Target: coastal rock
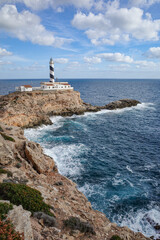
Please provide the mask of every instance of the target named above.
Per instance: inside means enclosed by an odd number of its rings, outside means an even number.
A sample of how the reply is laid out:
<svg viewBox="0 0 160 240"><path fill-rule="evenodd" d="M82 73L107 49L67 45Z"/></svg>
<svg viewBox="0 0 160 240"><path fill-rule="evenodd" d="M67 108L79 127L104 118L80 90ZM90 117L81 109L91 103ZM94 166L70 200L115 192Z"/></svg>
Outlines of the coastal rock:
<svg viewBox="0 0 160 240"><path fill-rule="evenodd" d="M9 164L12 160L14 157L12 150L10 148L7 143L1 135L0 133L0 165L4 166Z"/></svg>
<svg viewBox="0 0 160 240"><path fill-rule="evenodd" d="M136 100L130 99L123 99L121 100L112 102L104 106L106 107L103 108L110 110L120 109L128 107L137 106L135 105L140 104L140 102Z"/></svg>
<svg viewBox="0 0 160 240"><path fill-rule="evenodd" d="M13 226L16 228L14 229L20 233L24 233L24 239L27 240L33 240L33 234L31 224L30 218L31 214L31 212L24 210L22 206L15 206L14 204L13 209L14 210L10 210L8 214L8 217L13 224Z"/></svg>
<svg viewBox="0 0 160 240"><path fill-rule="evenodd" d="M32 142L27 142L25 146L25 152L27 160L32 164L33 168L39 173L44 173L55 170L56 167L54 162L53 159L46 155L44 155L42 149L39 144Z"/></svg>
<svg viewBox="0 0 160 240"><path fill-rule="evenodd" d="M127 107L136 106L139 102L135 100L125 99L113 102L101 107L97 106L93 106L90 104L84 103L80 97L80 93L76 91L70 90L64 91L57 91L47 92L43 91L23 92L15 92L5 96L0 96L0 117L3 122L9 125L21 127L32 127L37 126L43 124L52 124L52 123L49 117L57 115L66 116L70 116L74 114L78 115L83 114L88 111L96 112L102 109L108 109L113 110L119 108L123 108Z"/></svg>

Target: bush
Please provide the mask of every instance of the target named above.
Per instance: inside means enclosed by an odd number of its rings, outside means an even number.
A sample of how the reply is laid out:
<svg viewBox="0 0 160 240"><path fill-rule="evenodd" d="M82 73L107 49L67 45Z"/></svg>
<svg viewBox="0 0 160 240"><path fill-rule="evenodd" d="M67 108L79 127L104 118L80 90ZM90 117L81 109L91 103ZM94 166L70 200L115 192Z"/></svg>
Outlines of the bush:
<svg viewBox="0 0 160 240"><path fill-rule="evenodd" d="M0 220L4 220L5 219L7 214L9 211L9 210L13 209L13 205L11 204L5 203L1 203L0 201Z"/></svg>
<svg viewBox="0 0 160 240"><path fill-rule="evenodd" d="M118 235L114 235L109 239L112 240L124 240L122 239L118 236Z"/></svg>
<svg viewBox="0 0 160 240"><path fill-rule="evenodd" d="M12 172L9 171L4 169L0 168L0 174L7 174L8 177L12 177Z"/></svg>
<svg viewBox="0 0 160 240"><path fill-rule="evenodd" d="M0 127L0 131L3 132L3 130L1 126Z"/></svg>
<svg viewBox="0 0 160 240"><path fill-rule="evenodd" d="M0 134L1 134L4 139L10 141L15 142L14 138L11 137L1 132Z"/></svg>
<svg viewBox="0 0 160 240"><path fill-rule="evenodd" d="M23 234L21 234L15 231L13 227L13 226L10 221L4 221L0 220L0 240L24 240L24 238Z"/></svg>
<svg viewBox="0 0 160 240"><path fill-rule="evenodd" d="M68 219L63 221L65 227L68 227L73 230L79 230L81 232L94 234L95 236L95 232L93 227L90 223L86 222L82 222L79 218L75 217L71 217Z"/></svg>
<svg viewBox="0 0 160 240"><path fill-rule="evenodd" d="M10 200L10 202L16 205L22 205L24 209L28 210L29 211L33 214L34 212L38 212L40 211L45 213L51 216L54 216L50 211L51 206L50 206L44 202L40 192L37 190L23 184L7 183L0 183L0 195L3 200Z"/></svg>

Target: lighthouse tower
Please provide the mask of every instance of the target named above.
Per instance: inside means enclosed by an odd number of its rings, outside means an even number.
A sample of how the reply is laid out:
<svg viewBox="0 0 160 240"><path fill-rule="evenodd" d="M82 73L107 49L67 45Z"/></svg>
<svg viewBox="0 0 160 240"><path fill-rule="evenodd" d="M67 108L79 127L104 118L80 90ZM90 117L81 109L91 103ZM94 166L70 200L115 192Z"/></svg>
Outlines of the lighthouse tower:
<svg viewBox="0 0 160 240"><path fill-rule="evenodd" d="M50 67L50 82L52 82L53 84L54 80L54 63L52 58L51 58L49 63Z"/></svg>

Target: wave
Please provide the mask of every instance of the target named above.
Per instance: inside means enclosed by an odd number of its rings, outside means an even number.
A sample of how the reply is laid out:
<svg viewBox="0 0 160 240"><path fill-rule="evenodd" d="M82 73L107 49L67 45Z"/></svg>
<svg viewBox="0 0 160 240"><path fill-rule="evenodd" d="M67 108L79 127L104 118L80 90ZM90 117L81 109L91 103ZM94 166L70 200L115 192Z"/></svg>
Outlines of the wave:
<svg viewBox="0 0 160 240"><path fill-rule="evenodd" d="M148 210L142 209L143 210L134 211L130 211L125 217L119 215L118 217L120 226L127 226L131 229L136 232L142 232L145 236L149 237L154 236L155 239L159 239L160 235L160 231L156 230L153 226L160 225L160 211L157 206Z"/></svg>
<svg viewBox="0 0 160 240"><path fill-rule="evenodd" d="M43 152L53 158L56 163L58 167L59 172L63 175L71 177L73 177L81 175L81 172L83 169L81 162L79 160L80 155L87 151L88 150L86 146L82 144L69 144L71 145L64 144L60 144L62 145L57 145L51 148L45 148Z"/></svg>

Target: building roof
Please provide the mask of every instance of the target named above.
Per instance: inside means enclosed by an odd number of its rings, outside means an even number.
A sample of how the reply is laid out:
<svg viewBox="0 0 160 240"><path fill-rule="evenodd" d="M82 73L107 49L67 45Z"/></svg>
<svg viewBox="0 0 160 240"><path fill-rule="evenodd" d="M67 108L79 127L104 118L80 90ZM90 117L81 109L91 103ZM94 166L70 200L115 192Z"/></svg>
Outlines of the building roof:
<svg viewBox="0 0 160 240"><path fill-rule="evenodd" d="M32 88L32 86L30 85L22 85L26 88Z"/></svg>
<svg viewBox="0 0 160 240"><path fill-rule="evenodd" d="M41 85L53 86L54 84L55 83L47 82L41 82Z"/></svg>

